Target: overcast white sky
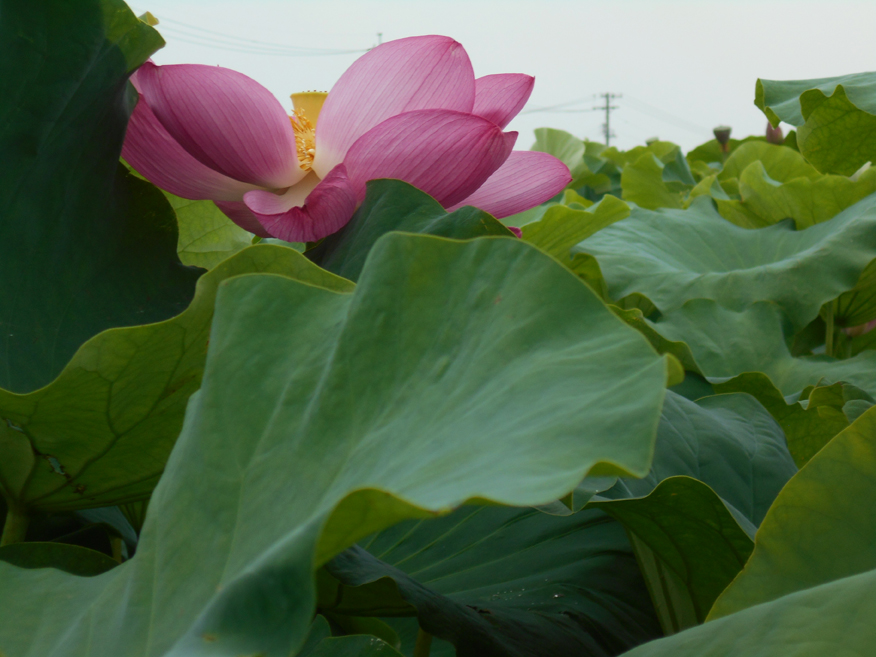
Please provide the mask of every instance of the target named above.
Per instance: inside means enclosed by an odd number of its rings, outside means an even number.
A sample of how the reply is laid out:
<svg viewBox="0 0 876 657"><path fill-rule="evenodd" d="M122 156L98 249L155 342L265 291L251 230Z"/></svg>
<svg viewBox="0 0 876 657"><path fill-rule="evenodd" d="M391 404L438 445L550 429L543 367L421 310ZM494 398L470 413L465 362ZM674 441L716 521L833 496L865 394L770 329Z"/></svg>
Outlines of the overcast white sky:
<svg viewBox="0 0 876 657"><path fill-rule="evenodd" d="M202 63L234 68L259 81L289 107L289 93L310 89L327 90L358 54L288 56L288 48L360 50L376 45L379 31L385 41L418 34L445 34L464 44L478 75L518 71L536 76L536 86L526 110L508 128L520 131L517 149L530 147L535 127L550 126L601 142L604 114L590 109L601 101L592 96L605 92L621 94L611 120L618 147L629 148L655 136L681 144L687 150L711 137L711 129L718 124L732 125L734 138L764 131L766 120L753 104L756 79L802 79L876 70L876 2L844 0L817 1L601 0L404 0L138 0L131 5L137 13L148 10L164 21L158 28L169 44L153 57L157 64ZM580 100L564 109L582 108L589 111L540 112L531 110ZM279 44L265 55L258 43Z"/></svg>

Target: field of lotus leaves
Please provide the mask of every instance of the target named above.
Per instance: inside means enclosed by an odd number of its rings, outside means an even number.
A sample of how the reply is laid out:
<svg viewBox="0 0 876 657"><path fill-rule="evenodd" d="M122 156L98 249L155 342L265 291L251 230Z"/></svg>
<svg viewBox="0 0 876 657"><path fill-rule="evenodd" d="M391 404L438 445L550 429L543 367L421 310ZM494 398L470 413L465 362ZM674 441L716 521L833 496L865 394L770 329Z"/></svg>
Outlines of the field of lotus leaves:
<svg viewBox="0 0 876 657"><path fill-rule="evenodd" d="M752 80L753 100L770 122L795 128L737 140L724 133L688 152L659 139L625 152L544 127L530 151L515 151L505 126L528 98L531 77L516 74L475 80L460 45L440 37L392 41L361 57L308 119L299 110L268 142L289 144L274 162L208 135L210 80L178 91L172 70L147 61L163 43L159 30L118 0L0 1L0 657L611 657L872 656L876 638L876 227L876 72L804 81ZM388 61L398 63L398 79L440 69L457 94L440 107L401 103L366 125L343 114Z"/></svg>

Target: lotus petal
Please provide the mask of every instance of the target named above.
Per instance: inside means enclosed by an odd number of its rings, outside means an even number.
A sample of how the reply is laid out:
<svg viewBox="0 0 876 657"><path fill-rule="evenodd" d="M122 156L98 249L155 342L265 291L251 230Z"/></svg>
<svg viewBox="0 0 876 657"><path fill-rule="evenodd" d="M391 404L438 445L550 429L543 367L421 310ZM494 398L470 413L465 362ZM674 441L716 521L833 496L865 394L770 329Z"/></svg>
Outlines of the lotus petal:
<svg viewBox="0 0 876 657"><path fill-rule="evenodd" d="M231 178L205 165L191 155L174 139L157 119L147 103L141 97L130 118L121 154L129 165L155 185L176 195L190 199L212 199L222 201L240 201L245 193L258 187Z"/></svg>
<svg viewBox="0 0 876 657"><path fill-rule="evenodd" d="M486 211L499 219L531 208L550 199L565 188L572 178L566 165L556 158L546 153L530 151L516 151L511 153L502 166L482 185L473 193L462 201L448 207L449 212L466 205L474 206Z"/></svg>
<svg viewBox="0 0 876 657"><path fill-rule="evenodd" d="M313 172L300 184L292 188L281 196L260 190L248 193L245 197L245 202L258 218L266 232L274 237L291 242L306 242L318 240L341 229L350 219L355 211L357 201L343 164L336 167L320 182Z"/></svg>
<svg viewBox="0 0 876 657"><path fill-rule="evenodd" d="M534 77L523 74L497 74L480 77L475 82L476 93L473 113L492 121L503 128L519 113L531 95L535 81Z"/></svg>
<svg viewBox="0 0 876 657"><path fill-rule="evenodd" d="M320 112L316 138L316 156L312 167L321 177L345 159L347 152L357 139L390 117L407 112L424 109L442 109L471 112L475 101L475 77L469 58L462 45L447 36L419 36L391 41L375 48L360 58L343 74L330 91Z"/></svg>
<svg viewBox="0 0 876 657"><path fill-rule="evenodd" d="M157 66L148 61L136 73L136 85L160 122L175 140L188 152L207 166L232 178L263 187L284 188L296 183L306 175L298 163L293 130L289 118L279 102L267 89L241 73L225 68L200 65L181 65Z"/></svg>
<svg viewBox="0 0 876 657"><path fill-rule="evenodd" d="M445 110L421 110L401 114L388 119L359 139L349 150L345 162L351 185L360 201L365 198L365 184L368 180L380 178L396 178L409 183L433 196L443 205L451 205L467 197L485 182L505 161L511 152L517 133L503 133L495 123L471 114Z"/></svg>
<svg viewBox="0 0 876 657"><path fill-rule="evenodd" d="M243 201L216 201L215 203L222 212L236 224L245 230L261 237L271 237L264 228L257 217L246 205Z"/></svg>

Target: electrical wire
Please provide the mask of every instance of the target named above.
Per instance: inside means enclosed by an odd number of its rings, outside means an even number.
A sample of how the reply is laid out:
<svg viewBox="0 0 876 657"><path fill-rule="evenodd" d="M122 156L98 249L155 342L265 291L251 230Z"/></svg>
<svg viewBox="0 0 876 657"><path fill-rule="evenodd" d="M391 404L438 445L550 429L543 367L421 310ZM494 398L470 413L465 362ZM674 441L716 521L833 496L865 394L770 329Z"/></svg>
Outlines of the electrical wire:
<svg viewBox="0 0 876 657"><path fill-rule="evenodd" d="M693 133L700 135L709 134L711 131L686 120L654 107L649 104L630 96L625 96L625 99L633 110L652 117Z"/></svg>
<svg viewBox="0 0 876 657"><path fill-rule="evenodd" d="M195 35L182 34L165 28L162 32L168 36L171 42L178 42L232 52L248 54L287 57L300 57L331 56L364 53L368 49L354 50L341 50L330 52L310 52L305 50L293 51L283 51L267 48L259 48L252 46L245 46L206 38Z"/></svg>
<svg viewBox="0 0 876 657"><path fill-rule="evenodd" d="M587 113L597 111L604 111L604 108L593 108L591 109L567 109L545 110L533 110L529 112L521 112L521 114L544 112L557 113Z"/></svg>
<svg viewBox="0 0 876 657"><path fill-rule="evenodd" d="M165 23L169 23L171 29L175 30L200 32L215 37L220 37L223 41L240 42L244 46L248 44L254 45L260 48L274 48L285 51L307 52L309 54L316 54L317 52L325 54L345 54L355 52L362 52L363 49L356 50L300 47L257 40L240 37L184 23L173 19L165 18L159 18L160 21L159 26ZM164 26L166 30L169 26ZM200 36L196 34L191 36Z"/></svg>
<svg viewBox="0 0 876 657"><path fill-rule="evenodd" d="M248 54L291 57L331 56L338 55L358 54L368 52L368 48L356 49L337 49L298 47L250 39L203 28L169 18L159 17L159 32L168 36L173 41L228 51Z"/></svg>
<svg viewBox="0 0 876 657"><path fill-rule="evenodd" d="M547 112L552 112L557 110L560 108L565 108L571 105L577 104L582 102L586 102L590 98L587 97L543 107L536 107L524 110L520 114L525 114ZM578 111L590 111L588 110L575 110Z"/></svg>

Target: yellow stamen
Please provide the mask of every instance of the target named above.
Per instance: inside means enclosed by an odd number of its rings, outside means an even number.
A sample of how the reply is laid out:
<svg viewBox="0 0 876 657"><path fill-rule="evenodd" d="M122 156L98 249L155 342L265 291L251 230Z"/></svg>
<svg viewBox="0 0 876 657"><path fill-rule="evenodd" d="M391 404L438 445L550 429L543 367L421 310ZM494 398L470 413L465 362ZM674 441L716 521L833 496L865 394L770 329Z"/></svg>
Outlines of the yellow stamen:
<svg viewBox="0 0 876 657"><path fill-rule="evenodd" d="M305 114L304 110L295 109L290 119L295 137L297 155L299 162L299 166L305 171L310 170L315 153L315 130Z"/></svg>
<svg viewBox="0 0 876 657"><path fill-rule="evenodd" d="M291 98L294 106L293 114L290 118L295 136L297 154L300 168L310 171L315 154L315 131L318 117L327 93L312 91L292 94Z"/></svg>

